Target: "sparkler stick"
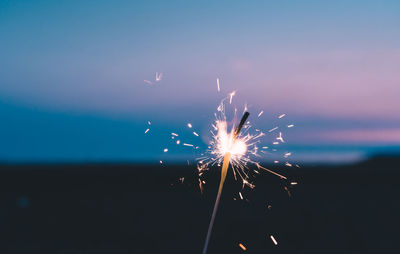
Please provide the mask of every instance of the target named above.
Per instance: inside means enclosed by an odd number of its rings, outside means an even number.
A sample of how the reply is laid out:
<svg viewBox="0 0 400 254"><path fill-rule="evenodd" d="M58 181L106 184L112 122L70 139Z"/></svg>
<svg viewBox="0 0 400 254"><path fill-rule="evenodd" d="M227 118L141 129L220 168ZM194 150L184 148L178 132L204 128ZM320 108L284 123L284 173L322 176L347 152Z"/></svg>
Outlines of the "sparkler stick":
<svg viewBox="0 0 400 254"><path fill-rule="evenodd" d="M227 172L229 165L231 156L230 152L227 152L224 157L221 173L221 177L218 191L216 200L214 206L213 211L208 230L202 254L206 254L214 222L218 208L223 188L224 183L226 178ZM245 112L239 124L235 130L233 134L233 139L232 144L234 144L236 139L238 136L250 113L246 112Z"/></svg>

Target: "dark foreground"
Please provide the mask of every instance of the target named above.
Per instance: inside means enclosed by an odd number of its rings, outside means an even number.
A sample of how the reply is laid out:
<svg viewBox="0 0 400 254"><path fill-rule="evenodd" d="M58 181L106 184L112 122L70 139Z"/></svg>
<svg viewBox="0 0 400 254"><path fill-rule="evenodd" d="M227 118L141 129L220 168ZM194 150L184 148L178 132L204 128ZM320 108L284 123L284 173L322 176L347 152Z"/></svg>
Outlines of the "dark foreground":
<svg viewBox="0 0 400 254"><path fill-rule="evenodd" d="M161 167L113 165L59 166L2 166L0 172L0 253L30 254L35 253L97 253L201 253L216 193L219 175L211 175L204 194L200 195L194 167ZM210 244L208 253L244 253L238 244L242 243L247 249L246 253L399 253L400 178L399 159L381 158L356 165L343 167L319 167L284 170L280 171L290 176L290 181L297 181L299 185L291 186L273 175L263 174L257 178L255 189L242 191L245 200L240 200L238 193L241 187L233 183L232 176L228 176ZM279 243L275 246L269 236L274 236ZM185 177L182 184L179 177ZM287 185L290 196L285 189Z"/></svg>

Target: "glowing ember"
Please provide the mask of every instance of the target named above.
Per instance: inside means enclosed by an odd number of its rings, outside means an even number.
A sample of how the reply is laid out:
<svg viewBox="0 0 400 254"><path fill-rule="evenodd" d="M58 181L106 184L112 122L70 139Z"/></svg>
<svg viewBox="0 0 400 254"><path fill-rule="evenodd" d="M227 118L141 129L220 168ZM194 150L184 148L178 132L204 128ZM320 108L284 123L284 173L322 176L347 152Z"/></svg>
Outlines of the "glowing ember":
<svg viewBox="0 0 400 254"><path fill-rule="evenodd" d="M276 240L273 235L270 235L271 240L272 240L275 245L279 245L278 244Z"/></svg>
<svg viewBox="0 0 400 254"><path fill-rule="evenodd" d="M164 73L160 73L156 72L155 77L155 81L157 82L161 81L163 74Z"/></svg>
<svg viewBox="0 0 400 254"><path fill-rule="evenodd" d="M267 132L273 132L273 131L278 129L280 127L275 127L271 129Z"/></svg>
<svg viewBox="0 0 400 254"><path fill-rule="evenodd" d="M229 96L229 103L232 104L233 95L234 97L236 93L236 91L234 91L230 93Z"/></svg>
<svg viewBox="0 0 400 254"><path fill-rule="evenodd" d="M241 243L239 243L239 247L244 251L246 251L247 250L245 246Z"/></svg>

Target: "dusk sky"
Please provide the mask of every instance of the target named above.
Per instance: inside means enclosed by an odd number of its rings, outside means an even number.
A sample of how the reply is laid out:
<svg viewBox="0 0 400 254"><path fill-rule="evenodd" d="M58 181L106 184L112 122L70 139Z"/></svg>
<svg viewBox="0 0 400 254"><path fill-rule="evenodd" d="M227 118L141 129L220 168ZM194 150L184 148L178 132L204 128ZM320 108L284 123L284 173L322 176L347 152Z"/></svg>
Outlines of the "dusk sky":
<svg viewBox="0 0 400 254"><path fill-rule="evenodd" d="M161 150L170 144L170 132L175 131L184 132L189 121L201 135L197 141L192 136L188 139L206 146L208 129L219 101L229 93L237 90L233 103L241 109L246 102L254 124L260 129L268 130L277 124L277 116L285 112L285 121L296 126L286 131L287 147L299 161L353 161L375 153L400 152L400 1L141 1L0 1L0 162L66 162L115 161L154 162L161 160L184 160L193 157L192 152L177 147L165 155ZM164 73L160 82L155 81L155 72ZM216 78L220 79L221 92L217 91ZM147 121L151 121L150 132L143 134L148 126ZM262 109L264 115L256 117Z"/></svg>

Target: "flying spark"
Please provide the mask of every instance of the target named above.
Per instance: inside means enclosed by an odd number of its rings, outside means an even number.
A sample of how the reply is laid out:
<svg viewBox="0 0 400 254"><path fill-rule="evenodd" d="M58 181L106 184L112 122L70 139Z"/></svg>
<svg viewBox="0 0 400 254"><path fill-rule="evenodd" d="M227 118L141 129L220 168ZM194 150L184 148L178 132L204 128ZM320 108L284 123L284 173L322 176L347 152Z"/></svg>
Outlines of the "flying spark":
<svg viewBox="0 0 400 254"><path fill-rule="evenodd" d="M148 128L145 130L145 134L148 133L150 129Z"/></svg>
<svg viewBox="0 0 400 254"><path fill-rule="evenodd" d="M189 123L186 125L190 128L192 128L192 124L190 123Z"/></svg>
<svg viewBox="0 0 400 254"><path fill-rule="evenodd" d="M244 251L246 251L247 250L245 246L241 243L239 243L239 247Z"/></svg>
<svg viewBox="0 0 400 254"><path fill-rule="evenodd" d="M259 118L263 113L265 111L261 111L258 115Z"/></svg>
<svg viewBox="0 0 400 254"><path fill-rule="evenodd" d="M282 114L277 117L280 119L286 116L286 114Z"/></svg>
<svg viewBox="0 0 400 254"><path fill-rule="evenodd" d="M229 104L232 104L233 95L234 97L236 93L236 91L234 91L230 93L229 96Z"/></svg>
<svg viewBox="0 0 400 254"><path fill-rule="evenodd" d="M283 133L279 132L279 135L276 139L282 142L282 143L286 142L283 140L282 134Z"/></svg>
<svg viewBox="0 0 400 254"><path fill-rule="evenodd" d="M216 79L217 83L217 91L220 92L220 83L219 78Z"/></svg>
<svg viewBox="0 0 400 254"><path fill-rule="evenodd" d="M272 240L275 245L278 245L278 243L274 237L273 235L270 235L271 240Z"/></svg>
<svg viewBox="0 0 400 254"><path fill-rule="evenodd" d="M273 132L273 131L278 129L280 127L275 127L271 129L267 132Z"/></svg>
<svg viewBox="0 0 400 254"><path fill-rule="evenodd" d="M158 82L162 80L163 73L160 73L156 72L155 77L155 81Z"/></svg>

